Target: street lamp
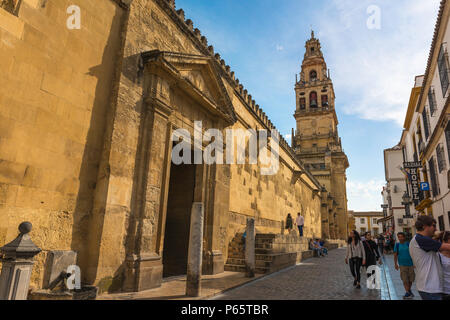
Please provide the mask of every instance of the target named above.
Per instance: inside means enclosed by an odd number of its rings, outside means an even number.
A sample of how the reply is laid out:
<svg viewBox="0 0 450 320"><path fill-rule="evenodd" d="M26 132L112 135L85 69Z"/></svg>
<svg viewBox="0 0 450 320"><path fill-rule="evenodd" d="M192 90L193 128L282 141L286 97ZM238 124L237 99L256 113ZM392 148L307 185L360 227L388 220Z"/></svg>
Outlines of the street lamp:
<svg viewBox="0 0 450 320"><path fill-rule="evenodd" d="M404 218L413 218L413 217L410 213L410 208L411 198L407 192L406 190L404 194L402 197L403 200L402 205L406 206L405 207L405 213Z"/></svg>

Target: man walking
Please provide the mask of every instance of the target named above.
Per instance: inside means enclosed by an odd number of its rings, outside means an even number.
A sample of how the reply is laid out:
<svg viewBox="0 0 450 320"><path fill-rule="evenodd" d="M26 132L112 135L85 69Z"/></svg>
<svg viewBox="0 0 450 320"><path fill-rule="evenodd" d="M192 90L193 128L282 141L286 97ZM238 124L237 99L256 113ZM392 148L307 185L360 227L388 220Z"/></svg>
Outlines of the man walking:
<svg viewBox="0 0 450 320"><path fill-rule="evenodd" d="M303 231L304 221L304 217L300 214L302 213L298 212L298 215L296 219L296 225L298 226L300 237L303 237Z"/></svg>
<svg viewBox="0 0 450 320"><path fill-rule="evenodd" d="M417 233L410 243L409 249L414 265L416 268L416 285L420 295L423 300L442 300L443 284L442 285L443 275L441 263L438 254L439 251L450 250L450 244L437 241L432 239L432 237L436 230L436 220L429 216L419 216L415 224L417 231Z"/></svg>
<svg viewBox="0 0 450 320"><path fill-rule="evenodd" d="M403 232L399 232L397 236L399 242L396 243L394 249L394 257L395 269L398 270L400 269L400 276L404 286L406 292L403 298L406 299L410 299L414 297L414 295L411 290L412 285L415 279L415 275L413 263L412 259L409 252L409 245L410 243L406 241L406 236Z"/></svg>

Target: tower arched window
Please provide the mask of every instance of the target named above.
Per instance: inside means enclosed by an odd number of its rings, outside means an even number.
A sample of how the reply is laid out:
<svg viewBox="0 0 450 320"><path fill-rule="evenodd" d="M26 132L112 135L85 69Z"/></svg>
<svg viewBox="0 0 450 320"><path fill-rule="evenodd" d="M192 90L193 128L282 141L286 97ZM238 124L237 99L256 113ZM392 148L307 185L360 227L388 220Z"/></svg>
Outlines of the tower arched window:
<svg viewBox="0 0 450 320"><path fill-rule="evenodd" d="M299 103L300 110L302 110L306 109L306 99L304 98L300 98Z"/></svg>
<svg viewBox="0 0 450 320"><path fill-rule="evenodd" d="M321 98L322 107L328 107L328 95L322 95Z"/></svg>
<svg viewBox="0 0 450 320"><path fill-rule="evenodd" d="M314 70L313 69L310 73L310 81L314 81L317 80L317 72Z"/></svg>
<svg viewBox="0 0 450 320"><path fill-rule="evenodd" d="M318 104L317 106L317 93L314 91L310 93L310 107L313 108L317 108Z"/></svg>

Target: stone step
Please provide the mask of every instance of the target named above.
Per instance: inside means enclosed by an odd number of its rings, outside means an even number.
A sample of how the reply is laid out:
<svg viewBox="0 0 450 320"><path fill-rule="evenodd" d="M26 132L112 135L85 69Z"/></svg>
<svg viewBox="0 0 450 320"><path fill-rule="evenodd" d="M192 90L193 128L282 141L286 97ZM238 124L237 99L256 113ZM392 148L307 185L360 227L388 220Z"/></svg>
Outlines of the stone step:
<svg viewBox="0 0 450 320"><path fill-rule="evenodd" d="M228 259L226 264L229 265L245 266L245 259L236 259L230 258L232 259ZM255 261L255 266L257 267L270 268L272 261L258 260Z"/></svg>
<svg viewBox="0 0 450 320"><path fill-rule="evenodd" d="M312 258L314 256L314 252L311 250L305 250L307 251L302 251L301 255L302 255L301 259L302 261L306 259Z"/></svg>
<svg viewBox="0 0 450 320"><path fill-rule="evenodd" d="M244 267L246 266L225 264L224 269L225 271L238 272L246 272L246 268ZM263 274L268 272L270 270L267 268L262 267L259 267L255 268L255 273Z"/></svg>
<svg viewBox="0 0 450 320"><path fill-rule="evenodd" d="M228 259L245 259L245 254L242 252L243 253L228 255ZM261 260L270 261L266 259L269 259L270 255L266 254L255 254L255 259L257 260Z"/></svg>
<svg viewBox="0 0 450 320"><path fill-rule="evenodd" d="M263 234L259 233L255 235L255 239L275 239L277 235L275 234Z"/></svg>
<svg viewBox="0 0 450 320"><path fill-rule="evenodd" d="M270 254L274 253L273 250L274 249L267 249L255 248L255 254Z"/></svg>

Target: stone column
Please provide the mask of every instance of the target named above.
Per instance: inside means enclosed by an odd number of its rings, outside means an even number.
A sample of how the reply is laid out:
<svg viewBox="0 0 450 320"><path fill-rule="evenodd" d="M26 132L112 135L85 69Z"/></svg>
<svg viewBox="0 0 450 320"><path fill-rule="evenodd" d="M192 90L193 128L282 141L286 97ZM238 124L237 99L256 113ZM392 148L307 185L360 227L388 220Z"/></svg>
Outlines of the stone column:
<svg viewBox="0 0 450 320"><path fill-rule="evenodd" d="M246 235L245 242L245 253L246 273L246 277L254 277L255 275L255 220L253 219L247 219Z"/></svg>
<svg viewBox="0 0 450 320"><path fill-rule="evenodd" d="M34 256L41 252L41 249L36 246L32 241L28 233L32 230L32 224L28 222L24 222L19 225L20 233L16 239L2 247L0 250L3 257L1 260L2 264L2 269L0 277L0 300L27 300L30 279L34 262Z"/></svg>
<svg viewBox="0 0 450 320"><path fill-rule="evenodd" d="M125 279L123 287L124 291L141 291L158 287L162 284L163 270L162 259L160 250L163 240L164 218L166 207L165 203L168 192L168 172L170 165L170 122L169 118L173 110L170 104L170 83L163 71L154 65L148 65L145 72L144 87L144 109L142 113L141 133L139 138L138 159L138 164L136 165L135 194L132 199L132 211L130 215L130 225L127 237L127 253Z"/></svg>
<svg viewBox="0 0 450 320"><path fill-rule="evenodd" d="M186 291L186 295L192 297L196 297L200 296L201 290L201 279L202 261L203 239L204 210L203 203L202 202L194 202L192 206L191 216L190 233L188 256Z"/></svg>

